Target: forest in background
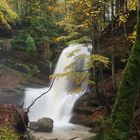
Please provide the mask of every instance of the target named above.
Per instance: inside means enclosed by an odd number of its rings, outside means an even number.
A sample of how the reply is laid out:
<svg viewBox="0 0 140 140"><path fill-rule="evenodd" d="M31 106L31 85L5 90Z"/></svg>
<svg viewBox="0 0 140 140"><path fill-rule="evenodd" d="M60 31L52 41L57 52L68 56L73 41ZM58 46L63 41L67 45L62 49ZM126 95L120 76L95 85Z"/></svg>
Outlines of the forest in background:
<svg viewBox="0 0 140 140"><path fill-rule="evenodd" d="M0 0L0 54L8 57L8 61L17 68L27 73L31 76L38 76L41 72L36 62L40 60L49 64L51 62L55 63L63 48L67 47L70 44L77 43L92 44L91 54L89 58L91 60L88 68L90 79L86 79L92 92L95 91L102 105L106 106L108 114L111 110L109 103L106 100L105 80L111 75L111 85L114 96L117 93L118 89L116 78L116 73L124 68L124 66L128 60L131 50L136 38L136 10L137 2L129 0L98 0L100 1L92 0L66 0L62 1L56 0ZM119 107L114 108L114 114L116 113L120 122L114 121L117 118L115 114L112 116L114 125L113 128L109 128L109 133L112 133L112 136L108 136L107 132L103 130L103 137L98 138L102 140L110 140L114 139L127 140L130 126L132 119L133 105L130 120L128 116L123 115L123 123L127 117L128 119L126 122L125 126L119 125L122 124L120 114L117 112ZM69 74L73 76L78 87L79 83L86 77L83 72L71 73L65 73L57 75L61 77ZM137 71L135 76L132 80L137 82L136 78L137 76ZM134 82L131 86L136 88L137 83ZM121 105L121 99L118 97L119 102L115 104ZM71 52L69 55L73 56L77 52ZM131 20L131 19L135 14L135 19ZM134 103L134 98L129 97L132 99L133 104ZM136 132L138 139L140 135ZM128 105L129 110L132 104ZM120 112L126 111L120 109ZM127 99L126 104L130 101ZM72 68L71 64L68 68ZM123 130L119 129L123 126ZM125 128L127 124L129 127ZM0 67L3 67L2 63ZM126 123L130 122L130 124ZM126 96L127 98L127 91Z"/></svg>
<svg viewBox="0 0 140 140"><path fill-rule="evenodd" d="M113 0L104 1L106 0L96 1L83 1L73 0L59 1L55 0L47 1L32 0L28 1L20 0L16 1L12 0L6 1L3 0L1 6L2 10L1 11L1 50L6 52L11 51L12 59L12 63L17 67L23 70L31 75L38 75L40 72L40 68L38 68L38 65L33 62L31 62L35 65L30 64L28 60L33 61L31 60L37 59L35 61L42 60L48 63L48 66L52 61L55 65L57 59L63 48L67 47L68 44L77 43L90 43L94 46L92 50L92 54L98 54L97 56L93 56L95 60L88 68L89 69L97 65L95 61L98 61L102 63L107 63L107 58L101 57L105 45L100 44L103 35L107 28L111 31L111 38L115 38L115 28L123 26L122 33L124 36L123 42L127 41L133 44L135 40L136 32L131 33L127 33L126 22L129 17L129 11L136 10L136 1L125 1ZM104 52L103 56L109 57L111 62L112 79L114 92L115 90L115 70L114 61L115 51L118 50L113 43L109 50L111 54L106 53L109 51ZM131 48L129 47L122 47L120 52L123 57L121 59L125 60L130 52ZM92 81L96 82L95 74L94 75L94 80ZM5 38L9 38L8 40L3 39ZM95 70L93 73L96 73ZM101 67L98 69L102 69Z"/></svg>

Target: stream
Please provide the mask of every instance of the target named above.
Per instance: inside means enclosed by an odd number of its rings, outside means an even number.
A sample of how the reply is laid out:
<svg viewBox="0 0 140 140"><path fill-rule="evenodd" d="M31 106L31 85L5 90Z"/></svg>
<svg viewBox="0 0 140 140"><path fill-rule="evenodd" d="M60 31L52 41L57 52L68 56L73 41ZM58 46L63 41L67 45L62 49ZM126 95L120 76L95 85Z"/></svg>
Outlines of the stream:
<svg viewBox="0 0 140 140"><path fill-rule="evenodd" d="M89 132L89 128L72 124L69 123L70 119L71 119L73 107L76 101L84 94L87 89L87 84L85 83L81 83L81 91L76 93L70 94L69 93L70 88L72 88L74 84L70 76L66 76L59 78L55 78L53 84L51 81L50 86L49 86L45 88L26 88L25 93L25 107L28 107L34 100L35 99L43 93L49 90L49 92L35 102L35 103L31 108L29 114L29 120L32 121L36 121L41 118L46 117L48 117L54 120L54 127L52 133L43 133L39 132L35 133L31 132L30 134L32 135L33 139L46 140L56 139L61 140L68 140L74 138L78 140L84 140L89 139L95 135L95 134ZM83 44L78 44L74 45L70 45L66 48L64 49L59 58L55 69L54 74L64 73L65 71L65 67L73 63L76 63L75 67L73 67L72 71L79 71L84 70L86 66L87 60L82 58L77 60L76 58L80 55L89 55L90 53L88 49L91 46L85 47L85 45ZM70 52L76 52L75 54L70 57L68 57L68 56Z"/></svg>
<svg viewBox="0 0 140 140"><path fill-rule="evenodd" d="M45 133L30 131L30 135L31 135L33 140L64 140L68 140L74 138L76 139L74 140L91 140L89 139L95 135L95 134L89 132L89 128L82 126L76 125L69 123L70 120L72 116L72 113L73 107L76 101L84 94L87 89L87 84L85 83L81 83L81 91L76 93L70 94L69 91L73 86L74 84L70 77L68 76L64 76L66 77L59 78L55 78L54 83L50 82L50 86L46 87L39 87L41 86L35 87L29 86L24 88L11 91L1 91L1 94L0 103L10 103L18 105L22 105L23 101L24 103L24 108L27 108L34 100L35 99L43 93L49 90L51 90L36 101L34 105L30 108L29 115L29 121L36 121L41 118L46 117L48 117L54 120L54 127L52 132L50 133ZM79 55L89 55L90 53L88 48L83 44L78 44L74 45L70 45L66 48L64 49L59 58L55 69L54 74L57 74L65 72L65 67L72 63L76 63L75 67L73 67L72 71L80 71L84 69L85 69L87 61L86 59L77 59L75 58ZM73 56L69 57L68 56L70 52L75 52L75 49L78 50ZM51 88L51 84L53 84L52 86Z"/></svg>

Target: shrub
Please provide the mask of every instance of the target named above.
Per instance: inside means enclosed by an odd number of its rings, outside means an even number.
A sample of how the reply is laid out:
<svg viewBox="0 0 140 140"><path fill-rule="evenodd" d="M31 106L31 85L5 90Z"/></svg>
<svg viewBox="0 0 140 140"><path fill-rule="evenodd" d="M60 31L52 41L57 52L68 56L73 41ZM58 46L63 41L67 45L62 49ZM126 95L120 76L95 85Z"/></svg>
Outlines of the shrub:
<svg viewBox="0 0 140 140"><path fill-rule="evenodd" d="M0 127L0 140L20 140L20 135L16 133L13 129L13 128L8 127L4 126L2 127Z"/></svg>
<svg viewBox="0 0 140 140"><path fill-rule="evenodd" d="M36 47L34 38L32 36L28 35L28 36L25 43L26 43L26 50L28 54L32 54L36 52Z"/></svg>

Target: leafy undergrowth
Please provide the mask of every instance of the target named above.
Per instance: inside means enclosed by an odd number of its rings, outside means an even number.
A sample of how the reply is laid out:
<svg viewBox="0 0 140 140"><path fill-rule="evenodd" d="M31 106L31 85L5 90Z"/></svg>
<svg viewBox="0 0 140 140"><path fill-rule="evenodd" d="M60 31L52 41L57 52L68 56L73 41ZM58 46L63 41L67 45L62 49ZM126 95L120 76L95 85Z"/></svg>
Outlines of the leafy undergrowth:
<svg viewBox="0 0 140 140"><path fill-rule="evenodd" d="M0 140L26 140L25 134L26 130L26 126L28 119L28 117L27 119L25 113L22 109L10 104L6 104L4 105L0 105ZM23 122L24 121L26 122Z"/></svg>
<svg viewBox="0 0 140 140"><path fill-rule="evenodd" d="M12 127L4 126L2 127L0 127L0 139L3 140L20 140L20 135L15 132Z"/></svg>

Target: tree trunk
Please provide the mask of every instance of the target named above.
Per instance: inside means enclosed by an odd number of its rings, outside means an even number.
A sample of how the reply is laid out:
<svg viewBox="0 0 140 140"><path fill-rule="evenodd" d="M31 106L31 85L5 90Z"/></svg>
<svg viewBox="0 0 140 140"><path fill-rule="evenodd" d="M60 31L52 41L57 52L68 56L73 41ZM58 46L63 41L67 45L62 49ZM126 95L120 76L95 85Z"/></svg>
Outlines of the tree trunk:
<svg viewBox="0 0 140 140"><path fill-rule="evenodd" d="M140 12L139 10L137 17L138 15L137 28L137 38L134 46L132 50L128 61L124 71L123 76L118 92L116 99L115 104L113 108L112 115L111 117L113 122L113 126L115 129L119 129L120 131L128 133L129 131L130 126L132 122L134 110L135 104L135 99L138 92L138 85L140 81L140 72L139 74L140 66Z"/></svg>
<svg viewBox="0 0 140 140"><path fill-rule="evenodd" d="M106 130L102 135L98 135L99 138L97 139L104 140L128 140L130 128L131 124L132 124L134 111L135 105L135 101L138 91L138 86L140 82L140 71L139 73L140 67L140 10L138 10L137 17L138 17L137 24L137 36L135 44L132 50L129 58L125 68L118 92L115 103L113 107L112 113L111 116L111 127L112 131L111 132ZM137 1L140 2L140 0Z"/></svg>
<svg viewBox="0 0 140 140"><path fill-rule="evenodd" d="M111 55L111 59L112 63L111 64L112 78L112 84L113 92L116 93L116 83L115 70L115 63L114 52L115 54L114 49L114 1L112 1L111 6L111 22L112 30L111 34L112 38L112 44Z"/></svg>

